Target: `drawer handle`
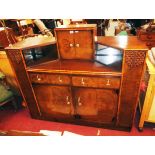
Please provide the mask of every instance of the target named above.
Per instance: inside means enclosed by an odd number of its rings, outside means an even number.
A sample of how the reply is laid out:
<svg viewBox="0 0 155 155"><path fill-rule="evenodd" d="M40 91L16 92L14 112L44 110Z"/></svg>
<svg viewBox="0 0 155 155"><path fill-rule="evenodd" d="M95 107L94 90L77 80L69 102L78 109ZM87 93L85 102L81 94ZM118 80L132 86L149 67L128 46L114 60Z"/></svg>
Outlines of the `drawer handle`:
<svg viewBox="0 0 155 155"><path fill-rule="evenodd" d="M147 35L148 40L149 39L152 39L152 36L151 35Z"/></svg>
<svg viewBox="0 0 155 155"><path fill-rule="evenodd" d="M80 31L75 31L75 33L78 33Z"/></svg>
<svg viewBox="0 0 155 155"><path fill-rule="evenodd" d="M106 85L109 86L110 86L110 80L108 78Z"/></svg>
<svg viewBox="0 0 155 155"><path fill-rule="evenodd" d="M70 105L69 96L66 96L66 101L67 105Z"/></svg>
<svg viewBox="0 0 155 155"><path fill-rule="evenodd" d="M82 98L78 97L78 105L81 106L82 106L81 99Z"/></svg>
<svg viewBox="0 0 155 155"><path fill-rule="evenodd" d="M62 82L62 80L60 76L59 76L58 80L59 78L59 82Z"/></svg>
<svg viewBox="0 0 155 155"><path fill-rule="evenodd" d="M85 85L84 79L82 77L81 82L82 83L80 84Z"/></svg>
<svg viewBox="0 0 155 155"><path fill-rule="evenodd" d="M40 81L41 81L41 79L37 74L37 80Z"/></svg>
<svg viewBox="0 0 155 155"><path fill-rule="evenodd" d="M76 44L76 47L79 47L79 44Z"/></svg>
<svg viewBox="0 0 155 155"><path fill-rule="evenodd" d="M70 44L70 47L73 47L73 44Z"/></svg>

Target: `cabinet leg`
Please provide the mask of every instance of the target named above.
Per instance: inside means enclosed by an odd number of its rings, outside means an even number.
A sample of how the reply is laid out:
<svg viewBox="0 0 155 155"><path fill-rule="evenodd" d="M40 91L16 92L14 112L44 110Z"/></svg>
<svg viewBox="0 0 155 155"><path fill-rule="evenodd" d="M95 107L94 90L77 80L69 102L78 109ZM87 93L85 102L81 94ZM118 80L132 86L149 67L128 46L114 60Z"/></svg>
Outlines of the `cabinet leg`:
<svg viewBox="0 0 155 155"><path fill-rule="evenodd" d="M138 127L138 131L141 132L143 131L143 127Z"/></svg>

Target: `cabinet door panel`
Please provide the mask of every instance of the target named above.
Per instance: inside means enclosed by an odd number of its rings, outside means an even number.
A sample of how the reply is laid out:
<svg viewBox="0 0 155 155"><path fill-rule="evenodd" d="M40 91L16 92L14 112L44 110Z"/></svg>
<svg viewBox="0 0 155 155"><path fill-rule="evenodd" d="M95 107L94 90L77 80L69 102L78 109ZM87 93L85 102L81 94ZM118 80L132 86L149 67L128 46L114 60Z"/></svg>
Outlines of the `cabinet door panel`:
<svg viewBox="0 0 155 155"><path fill-rule="evenodd" d="M76 104L76 110L75 110L77 115L80 115L80 118L83 120L94 122L108 123L112 123L114 120L115 117L116 119L118 97L117 93L113 90L94 89L82 88L78 88L74 91L76 98L75 96Z"/></svg>
<svg viewBox="0 0 155 155"><path fill-rule="evenodd" d="M92 60L94 52L94 47L93 43L94 45L93 38L93 31L83 30L79 30L81 31L75 31L74 35L75 43L76 59L85 59Z"/></svg>
<svg viewBox="0 0 155 155"><path fill-rule="evenodd" d="M69 31L70 30L66 31L58 31L57 34L57 41L58 47L60 54L61 58L66 59L71 59L75 58L75 54L74 41L74 31Z"/></svg>
<svg viewBox="0 0 155 155"><path fill-rule="evenodd" d="M96 101L98 104L98 120L102 122L102 119L108 122L111 122L115 120L116 118L118 103L118 95L115 90L105 90L99 89L97 90L96 91Z"/></svg>
<svg viewBox="0 0 155 155"><path fill-rule="evenodd" d="M56 118L60 116L70 117L73 112L72 101L71 93L70 88L70 87L61 86L57 86L39 85L33 85L34 90L38 101L41 112L44 116L50 115Z"/></svg>

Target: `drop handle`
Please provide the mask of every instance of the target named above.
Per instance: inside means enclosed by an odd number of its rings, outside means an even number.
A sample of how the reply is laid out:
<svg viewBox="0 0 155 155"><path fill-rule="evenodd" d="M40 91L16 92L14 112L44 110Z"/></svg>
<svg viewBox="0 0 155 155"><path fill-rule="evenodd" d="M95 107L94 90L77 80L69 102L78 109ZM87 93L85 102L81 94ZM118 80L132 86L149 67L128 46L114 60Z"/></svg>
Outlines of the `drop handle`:
<svg viewBox="0 0 155 155"><path fill-rule="evenodd" d="M66 101L67 105L70 105L69 96L66 96Z"/></svg>
<svg viewBox="0 0 155 155"><path fill-rule="evenodd" d="M82 77L81 82L82 83L80 84L85 85L84 79Z"/></svg>
<svg viewBox="0 0 155 155"><path fill-rule="evenodd" d="M40 81L41 81L41 77L40 79L39 75L37 75L37 80Z"/></svg>
<svg viewBox="0 0 155 155"><path fill-rule="evenodd" d="M58 78L59 82L62 82L62 80L60 76Z"/></svg>
<svg viewBox="0 0 155 155"><path fill-rule="evenodd" d="M109 86L110 86L110 80L108 78L106 85Z"/></svg>
<svg viewBox="0 0 155 155"><path fill-rule="evenodd" d="M76 47L79 47L81 45L77 44L76 43Z"/></svg>
<svg viewBox="0 0 155 155"><path fill-rule="evenodd" d="M81 99L82 98L78 97L78 105L81 106L82 106Z"/></svg>
<svg viewBox="0 0 155 155"><path fill-rule="evenodd" d="M73 45L74 44L70 43L70 47L73 47Z"/></svg>

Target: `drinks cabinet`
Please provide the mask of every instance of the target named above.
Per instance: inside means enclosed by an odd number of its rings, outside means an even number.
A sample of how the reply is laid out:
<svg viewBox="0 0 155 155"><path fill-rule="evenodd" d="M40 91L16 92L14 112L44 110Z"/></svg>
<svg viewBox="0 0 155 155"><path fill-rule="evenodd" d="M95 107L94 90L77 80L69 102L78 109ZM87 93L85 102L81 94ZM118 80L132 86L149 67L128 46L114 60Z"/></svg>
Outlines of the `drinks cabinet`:
<svg viewBox="0 0 155 155"><path fill-rule="evenodd" d="M107 37L96 37L96 24L78 24L76 25L62 26L55 29L55 39L50 37L34 38L28 38L11 46L6 48L6 52L16 74L23 97L29 109L32 118L77 124L100 127L104 127L113 129L130 130L132 126L136 110L141 80L145 64L146 53L148 49L144 43L133 36Z"/></svg>

